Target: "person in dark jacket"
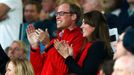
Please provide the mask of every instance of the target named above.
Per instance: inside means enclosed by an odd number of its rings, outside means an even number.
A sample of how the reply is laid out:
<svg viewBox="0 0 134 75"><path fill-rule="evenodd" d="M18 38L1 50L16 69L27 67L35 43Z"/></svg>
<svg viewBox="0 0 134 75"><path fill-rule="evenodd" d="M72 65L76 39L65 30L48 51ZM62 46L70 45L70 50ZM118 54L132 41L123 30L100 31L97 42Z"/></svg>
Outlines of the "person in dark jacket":
<svg viewBox="0 0 134 75"><path fill-rule="evenodd" d="M78 56L77 55L77 60L74 60L73 56L72 58L73 52L72 45L70 44L67 43L69 42L62 40L63 41L56 40L54 41L54 45L57 50L62 57L65 58L65 62L69 69L69 72L73 73L77 75L97 75L97 74L99 70L100 65L102 65L103 61L106 59L112 59L112 51L109 40L109 36L108 29L104 15L101 12L97 11L90 11L92 12L85 13L84 16L82 26L81 26L83 34L83 37L86 37L87 39L81 49Z"/></svg>
<svg viewBox="0 0 134 75"><path fill-rule="evenodd" d="M133 8L133 0L115 0L115 5L113 5L117 7L115 8L114 8L112 12L108 13L105 14L107 19L107 23L108 23L110 29L115 28L119 29L118 30L119 35L120 34L125 31L126 28L130 27L134 27L134 20L133 22L134 16L134 15L133 11L134 13Z"/></svg>
<svg viewBox="0 0 134 75"><path fill-rule="evenodd" d="M5 71L6 64L9 59L9 58L4 51L1 46L0 44L0 75L4 75Z"/></svg>

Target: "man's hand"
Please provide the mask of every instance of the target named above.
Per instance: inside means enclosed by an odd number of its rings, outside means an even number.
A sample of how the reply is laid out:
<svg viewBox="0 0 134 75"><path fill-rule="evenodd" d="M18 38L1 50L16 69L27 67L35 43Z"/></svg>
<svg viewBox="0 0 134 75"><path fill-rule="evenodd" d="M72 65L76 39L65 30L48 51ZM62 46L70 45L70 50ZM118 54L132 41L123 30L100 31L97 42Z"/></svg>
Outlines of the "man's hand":
<svg viewBox="0 0 134 75"><path fill-rule="evenodd" d="M40 29L36 30L36 32L39 36L39 40L43 45L47 46L49 44L50 40L49 34L47 30L47 29L44 31Z"/></svg>
<svg viewBox="0 0 134 75"><path fill-rule="evenodd" d="M36 32L34 26L31 24L30 24L27 29L26 31L29 42L32 47L32 48L36 48L40 45L38 45L39 40L39 36Z"/></svg>

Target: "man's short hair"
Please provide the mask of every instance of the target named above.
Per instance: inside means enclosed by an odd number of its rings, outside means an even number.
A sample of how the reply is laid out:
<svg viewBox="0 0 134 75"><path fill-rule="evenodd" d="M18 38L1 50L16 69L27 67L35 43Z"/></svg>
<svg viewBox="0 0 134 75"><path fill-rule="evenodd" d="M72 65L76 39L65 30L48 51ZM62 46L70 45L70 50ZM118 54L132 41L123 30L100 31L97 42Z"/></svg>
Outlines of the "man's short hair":
<svg viewBox="0 0 134 75"><path fill-rule="evenodd" d="M42 8L40 3L36 1L29 1L25 6L25 7L30 4L33 5L35 5L36 8L38 13L40 13L40 12Z"/></svg>
<svg viewBox="0 0 134 75"><path fill-rule="evenodd" d="M79 23L80 19L81 21L82 12L83 14L82 8L75 3L70 2L66 1L62 2L57 5L59 6L63 4L68 4L70 8L70 12L73 14L76 14L77 18L76 19L76 23Z"/></svg>

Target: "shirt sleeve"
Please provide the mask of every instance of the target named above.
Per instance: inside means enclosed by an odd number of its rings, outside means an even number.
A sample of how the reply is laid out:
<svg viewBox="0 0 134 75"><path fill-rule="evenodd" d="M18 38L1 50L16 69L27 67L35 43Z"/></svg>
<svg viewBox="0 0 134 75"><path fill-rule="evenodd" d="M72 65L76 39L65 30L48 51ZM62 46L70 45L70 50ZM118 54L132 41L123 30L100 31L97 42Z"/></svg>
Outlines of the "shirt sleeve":
<svg viewBox="0 0 134 75"><path fill-rule="evenodd" d="M33 67L35 75L40 75L41 71L42 67L43 69L43 64L46 53L41 54L40 51L40 47L39 47L35 49L34 50L31 46L30 49L31 47L30 56L30 61Z"/></svg>
<svg viewBox="0 0 134 75"><path fill-rule="evenodd" d="M6 5L12 10L14 10L17 6L18 3L16 2L19 0L0 0L0 3L2 3Z"/></svg>

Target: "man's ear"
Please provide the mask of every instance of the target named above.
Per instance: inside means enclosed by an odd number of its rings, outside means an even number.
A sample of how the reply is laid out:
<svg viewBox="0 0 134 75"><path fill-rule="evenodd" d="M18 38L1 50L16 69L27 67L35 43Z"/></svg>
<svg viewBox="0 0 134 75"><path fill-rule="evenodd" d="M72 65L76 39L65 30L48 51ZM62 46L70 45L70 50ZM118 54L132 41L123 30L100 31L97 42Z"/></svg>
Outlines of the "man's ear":
<svg viewBox="0 0 134 75"><path fill-rule="evenodd" d="M77 17L76 14L72 14L72 20L76 20Z"/></svg>

